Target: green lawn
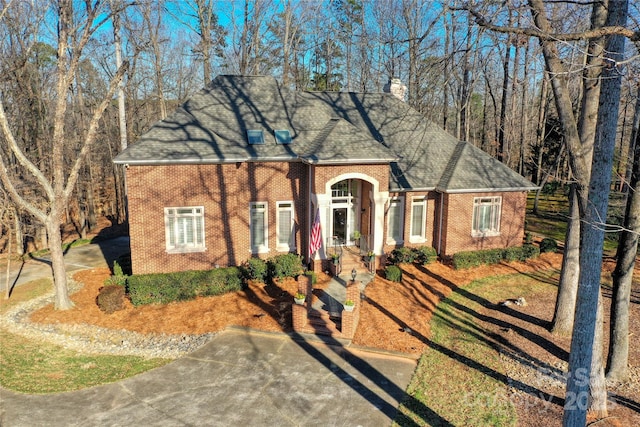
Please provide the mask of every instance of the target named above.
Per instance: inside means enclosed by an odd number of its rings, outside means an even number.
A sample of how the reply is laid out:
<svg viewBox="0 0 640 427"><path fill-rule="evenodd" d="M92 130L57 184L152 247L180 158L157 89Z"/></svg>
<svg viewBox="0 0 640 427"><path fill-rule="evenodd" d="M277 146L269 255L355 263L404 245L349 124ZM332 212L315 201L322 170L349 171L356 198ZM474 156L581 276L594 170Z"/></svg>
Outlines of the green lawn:
<svg viewBox="0 0 640 427"><path fill-rule="evenodd" d="M101 384L114 382L163 365L171 361L166 359L148 359L130 356L90 356L71 351L58 346L40 342L35 342L0 328L0 385L14 391L26 393L52 393L76 390ZM4 313L16 304L44 294L51 289L51 279L43 279L19 286L14 291L10 300L2 300L0 304L0 314Z"/></svg>
<svg viewBox="0 0 640 427"><path fill-rule="evenodd" d="M541 195L538 202L538 210L537 214L533 214L533 209L535 193L530 193L527 200L527 211L525 219L525 231L541 237L550 237L558 241L559 244L563 244L567 228L568 210L568 201L567 196L561 194L547 195ZM624 197L619 193L612 193L610 199L610 203L608 215L608 223L613 224L621 224L624 207ZM606 255L610 256L614 255L618 244L618 233L613 231L605 233L604 251Z"/></svg>
<svg viewBox="0 0 640 427"><path fill-rule="evenodd" d="M485 304L498 302L516 295L525 297L542 292L555 292L555 287L549 283L551 277L558 274L556 269L529 275L517 274L491 277L475 281L463 288L455 291L438 305L431 322L432 335L429 340L429 346L422 356L407 391L409 397L401 406L395 424L400 426L431 425L515 426L517 422L516 413L509 398L509 392L499 355L494 346L494 337L479 324Z"/></svg>

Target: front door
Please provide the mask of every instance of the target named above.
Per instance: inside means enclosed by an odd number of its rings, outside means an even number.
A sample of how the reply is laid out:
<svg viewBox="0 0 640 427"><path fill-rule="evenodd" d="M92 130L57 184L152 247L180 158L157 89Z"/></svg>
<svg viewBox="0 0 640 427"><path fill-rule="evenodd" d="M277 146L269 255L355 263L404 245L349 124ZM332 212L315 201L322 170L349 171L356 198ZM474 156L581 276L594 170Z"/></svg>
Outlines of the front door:
<svg viewBox="0 0 640 427"><path fill-rule="evenodd" d="M354 233L358 228L360 224L359 211L360 202L359 195L361 191L361 184L359 180L346 179L335 184L331 188L332 192L331 209L331 223L332 229L331 234L336 240L333 244L354 245Z"/></svg>
<svg viewBox="0 0 640 427"><path fill-rule="evenodd" d="M348 210L346 207L332 206L332 212L333 236L338 239L336 243L341 244L347 244L348 240L349 233L348 220Z"/></svg>

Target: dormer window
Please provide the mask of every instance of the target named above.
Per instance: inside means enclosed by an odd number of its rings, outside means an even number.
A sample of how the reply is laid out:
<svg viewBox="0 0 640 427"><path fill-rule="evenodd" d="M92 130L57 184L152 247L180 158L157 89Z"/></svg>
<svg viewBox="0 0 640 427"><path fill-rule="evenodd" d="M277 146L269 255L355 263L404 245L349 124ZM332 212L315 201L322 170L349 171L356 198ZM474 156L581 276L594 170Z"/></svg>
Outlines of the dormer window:
<svg viewBox="0 0 640 427"><path fill-rule="evenodd" d="M274 133L275 139L277 144L290 144L291 142L291 138L289 130L275 130Z"/></svg>
<svg viewBox="0 0 640 427"><path fill-rule="evenodd" d="M263 131L261 130L247 130L247 135L248 143L251 145L260 145L265 143L264 138Z"/></svg>

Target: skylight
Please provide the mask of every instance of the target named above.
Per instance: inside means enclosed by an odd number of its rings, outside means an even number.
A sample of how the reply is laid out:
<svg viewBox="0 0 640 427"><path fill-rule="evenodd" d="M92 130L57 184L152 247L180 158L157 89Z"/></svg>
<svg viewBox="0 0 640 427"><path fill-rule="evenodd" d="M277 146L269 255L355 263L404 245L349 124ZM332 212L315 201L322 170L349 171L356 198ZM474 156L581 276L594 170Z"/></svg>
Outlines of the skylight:
<svg viewBox="0 0 640 427"><path fill-rule="evenodd" d="M274 133L275 139L277 144L290 144L291 142L291 138L289 130L275 130Z"/></svg>
<svg viewBox="0 0 640 427"><path fill-rule="evenodd" d="M251 145L257 145L264 144L264 138L263 131L261 130L247 130L247 135L248 143Z"/></svg>

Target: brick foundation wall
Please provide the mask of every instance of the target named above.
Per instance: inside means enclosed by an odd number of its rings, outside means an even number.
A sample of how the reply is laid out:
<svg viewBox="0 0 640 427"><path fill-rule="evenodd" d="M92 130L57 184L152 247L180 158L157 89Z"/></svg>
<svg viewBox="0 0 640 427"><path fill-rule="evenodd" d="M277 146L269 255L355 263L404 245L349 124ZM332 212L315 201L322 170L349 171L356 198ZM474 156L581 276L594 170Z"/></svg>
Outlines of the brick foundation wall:
<svg viewBox="0 0 640 427"><path fill-rule="evenodd" d="M270 163L242 163L215 165L130 166L127 171L128 200L133 272L138 274L196 269L209 269L218 266L238 265L251 257L249 225L250 202L268 202L268 232L269 252L258 254L265 259L276 254L276 223L277 201L294 201L296 251L300 253L302 247L306 247L307 212L308 200L307 166L301 163L274 162ZM167 253L165 240L164 207L204 206L206 251L189 253Z"/></svg>

